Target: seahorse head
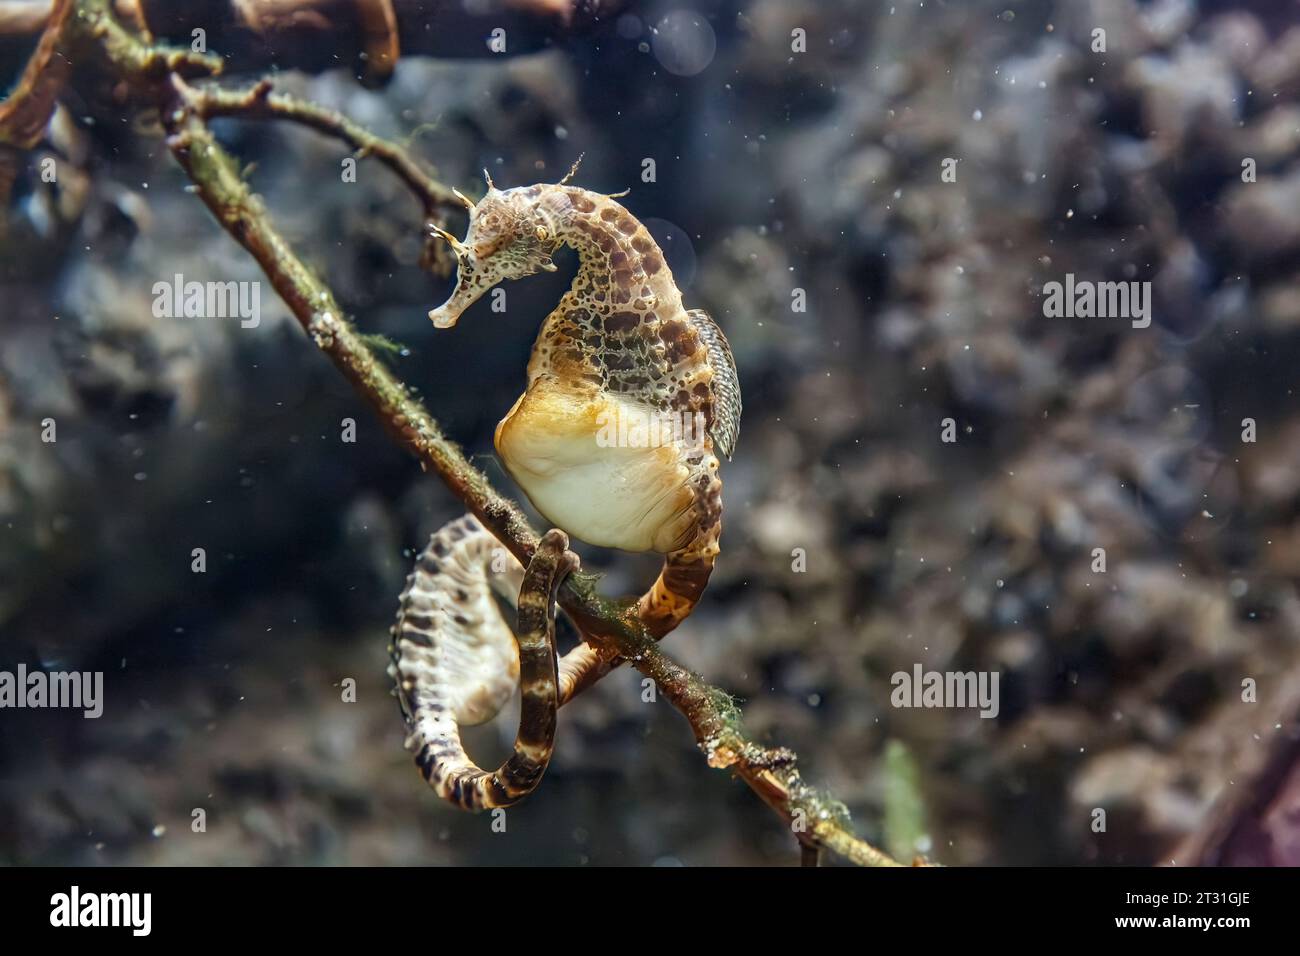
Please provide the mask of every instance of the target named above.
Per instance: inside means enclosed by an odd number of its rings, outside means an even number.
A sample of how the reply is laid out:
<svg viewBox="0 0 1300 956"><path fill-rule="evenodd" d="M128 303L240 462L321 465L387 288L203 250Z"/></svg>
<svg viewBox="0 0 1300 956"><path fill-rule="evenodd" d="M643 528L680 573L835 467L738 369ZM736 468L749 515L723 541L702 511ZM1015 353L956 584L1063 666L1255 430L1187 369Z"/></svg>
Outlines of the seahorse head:
<svg viewBox="0 0 1300 956"><path fill-rule="evenodd" d="M469 225L464 241L434 226L435 233L450 244L458 259L458 277L455 289L444 304L428 313L436 328L453 327L462 313L489 289L506 279L515 279L542 271L555 271L552 255L559 244L554 225L536 198L538 190L522 187L501 191L488 178L488 193L476 203L457 193L469 211Z"/></svg>

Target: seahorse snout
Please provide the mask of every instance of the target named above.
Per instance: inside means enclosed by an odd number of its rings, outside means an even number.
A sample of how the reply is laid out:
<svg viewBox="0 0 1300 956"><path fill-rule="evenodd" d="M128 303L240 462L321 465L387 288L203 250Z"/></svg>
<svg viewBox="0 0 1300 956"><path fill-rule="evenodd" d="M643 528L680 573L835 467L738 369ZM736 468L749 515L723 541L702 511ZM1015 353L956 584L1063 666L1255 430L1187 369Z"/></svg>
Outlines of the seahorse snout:
<svg viewBox="0 0 1300 956"><path fill-rule="evenodd" d="M436 328L443 329L455 327L459 318L459 314L451 312L446 305L445 305L429 311L428 315Z"/></svg>
<svg viewBox="0 0 1300 956"><path fill-rule="evenodd" d="M463 313L477 300L489 286L487 282L476 281L479 275L471 263L466 263L462 257L457 285L449 298L441 306L429 311L428 316L436 327L442 329L454 327Z"/></svg>

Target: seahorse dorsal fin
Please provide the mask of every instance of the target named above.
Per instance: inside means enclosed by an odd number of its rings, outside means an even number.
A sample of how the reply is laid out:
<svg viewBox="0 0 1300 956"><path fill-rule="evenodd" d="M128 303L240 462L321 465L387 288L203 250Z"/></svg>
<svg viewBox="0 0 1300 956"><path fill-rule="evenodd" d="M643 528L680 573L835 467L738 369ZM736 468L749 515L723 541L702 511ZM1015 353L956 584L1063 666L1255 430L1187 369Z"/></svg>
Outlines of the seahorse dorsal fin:
<svg viewBox="0 0 1300 956"><path fill-rule="evenodd" d="M738 436L742 411L742 400L735 362L728 342L720 327L704 309L695 309L687 312L687 316L705 346L713 370L714 420L711 430L716 449L728 460L732 458Z"/></svg>

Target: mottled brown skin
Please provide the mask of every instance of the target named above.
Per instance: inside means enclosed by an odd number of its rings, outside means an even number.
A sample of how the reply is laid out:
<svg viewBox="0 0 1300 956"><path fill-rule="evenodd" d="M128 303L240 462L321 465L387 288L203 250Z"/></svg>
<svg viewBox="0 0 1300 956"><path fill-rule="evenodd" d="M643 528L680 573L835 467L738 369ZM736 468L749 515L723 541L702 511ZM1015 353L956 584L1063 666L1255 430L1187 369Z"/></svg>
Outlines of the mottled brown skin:
<svg viewBox="0 0 1300 956"><path fill-rule="evenodd" d="M458 283L447 303L429 313L436 327L452 327L465 309L497 282L555 268L550 257L562 243L576 249L581 265L571 287L543 323L529 360L527 389L496 429L495 444L505 466L546 518L573 535L602 546L664 552L664 569L637 605L641 621L657 639L673 629L691 613L707 585L719 548L722 508L718 453L730 458L738 432L741 402L734 362L723 333L703 310L687 311L661 250L641 223L613 198L568 185L566 181L500 191L493 186L478 204L466 200L471 222L464 242L440 230L459 258ZM469 765L462 752L435 741L419 749L422 771L440 793L465 807L467 789L476 808L510 795L504 781ZM597 442L599 421L628 410L668 415L705 424L699 440L668 442L654 448L610 449ZM586 682L603 661L586 642L559 662L559 700ZM421 695L408 693L403 706L414 726ZM452 645L475 645L476 635L452 630ZM554 721L537 725L529 740L543 740ZM424 583L433 592L440 587L436 575ZM479 526L463 533L491 536ZM469 540L481 552L488 543ZM527 700L529 680L520 674Z"/></svg>
<svg viewBox="0 0 1300 956"><path fill-rule="evenodd" d="M556 390L590 398L593 407L604 397L622 396L666 413L703 416L709 438L677 462L686 469L681 482L682 514L661 549L667 553L664 571L639 603L643 622L657 637L669 632L690 613L707 584L718 551L721 526L721 485L717 452L731 456L739 424L740 398L733 362L724 336L703 310L687 311L661 250L641 223L613 198L561 183L536 185L502 192L493 189L475 206L466 242L456 244L461 270L458 286L446 306L431 313L436 324L452 324L467 305L497 282L551 267L550 256L561 243L577 250L581 264L572 286L542 325L528 367L528 389L497 431L497 445L510 469L508 445L513 422L520 416L528 426L544 427L546 415L527 416L531 399Z"/></svg>

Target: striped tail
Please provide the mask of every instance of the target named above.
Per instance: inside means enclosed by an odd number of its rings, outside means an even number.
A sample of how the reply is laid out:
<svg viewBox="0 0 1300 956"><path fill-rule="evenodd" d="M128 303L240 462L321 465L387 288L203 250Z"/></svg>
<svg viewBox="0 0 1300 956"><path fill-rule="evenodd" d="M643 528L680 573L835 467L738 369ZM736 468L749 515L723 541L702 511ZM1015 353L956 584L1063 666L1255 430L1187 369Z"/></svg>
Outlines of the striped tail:
<svg viewBox="0 0 1300 956"><path fill-rule="evenodd" d="M442 798L471 811L509 806L536 789L553 752L558 705L572 693L585 666L586 653L557 665L554 630L555 589L579 564L563 531L551 530L542 539L526 571L472 515L447 525L433 536L402 592L389 668L408 728L406 744L426 780ZM512 756L495 772L480 769L464 750L458 727L492 719L513 692L517 676L523 704ZM518 583L518 637L512 635L495 602L494 591L509 599Z"/></svg>
<svg viewBox="0 0 1300 956"><path fill-rule="evenodd" d="M709 380L710 402L707 415L711 441L703 454L688 461L693 470L690 480L694 491L694 527L685 545L667 555L660 575L639 603L639 617L656 641L674 629L691 614L708 584L719 551L722 511L718 453L730 459L734 451L739 432L742 403L739 381L732 352L723 332L705 310L697 309L687 313L687 318L706 350L711 373Z"/></svg>
<svg viewBox="0 0 1300 956"><path fill-rule="evenodd" d="M695 529L686 546L667 555L659 576L649 590L640 599L638 611L640 619L652 636L658 640L675 628L691 614L708 584L719 550L722 520L721 483L717 458L710 452L704 455L691 480L695 486Z"/></svg>

